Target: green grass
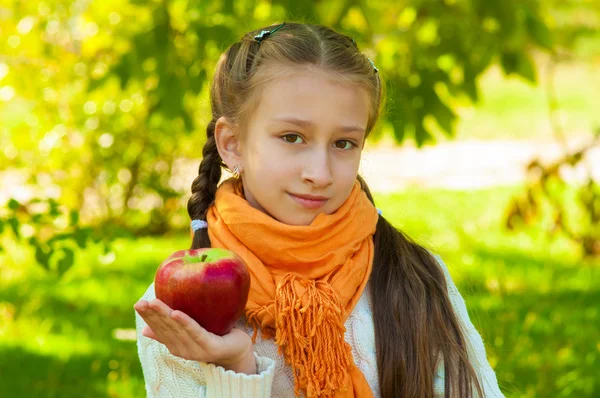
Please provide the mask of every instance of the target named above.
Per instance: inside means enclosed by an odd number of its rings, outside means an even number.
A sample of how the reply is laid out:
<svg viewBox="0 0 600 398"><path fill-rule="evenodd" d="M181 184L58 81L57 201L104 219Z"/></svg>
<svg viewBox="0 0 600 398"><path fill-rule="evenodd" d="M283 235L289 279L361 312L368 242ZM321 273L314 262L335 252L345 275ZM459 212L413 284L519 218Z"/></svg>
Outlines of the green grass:
<svg viewBox="0 0 600 398"><path fill-rule="evenodd" d="M500 188L481 191L459 192L438 190L405 192L392 195L377 195L376 199L385 216L415 239L441 254L466 302L473 322L482 335L502 389L507 397L593 397L599 395L600 348L599 315L600 289L599 262L581 262L577 256L577 248L565 240L548 241L536 230L514 234L504 232L498 227L507 201L517 188ZM144 397L143 379L134 341L115 338L118 329L134 329L133 305L152 281L156 267L168 254L189 245L188 235L172 237L118 241L115 246L115 256L102 257L100 248L93 248L78 256L78 261L61 282L51 278L33 263L33 254L24 248L6 245L9 255L0 258L0 362L0 384L5 397Z"/></svg>

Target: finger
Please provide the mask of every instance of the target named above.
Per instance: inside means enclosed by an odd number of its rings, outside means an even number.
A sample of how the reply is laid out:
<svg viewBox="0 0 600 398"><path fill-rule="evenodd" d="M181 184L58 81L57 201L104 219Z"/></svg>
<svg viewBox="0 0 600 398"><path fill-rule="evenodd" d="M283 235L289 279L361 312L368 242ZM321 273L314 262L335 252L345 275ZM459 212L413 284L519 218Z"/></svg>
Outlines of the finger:
<svg viewBox="0 0 600 398"><path fill-rule="evenodd" d="M211 333L209 332L200 325L192 318L188 315L181 311L175 310L171 314L171 318L186 331L189 336L197 343L203 346L211 339Z"/></svg>
<svg viewBox="0 0 600 398"><path fill-rule="evenodd" d="M194 353L199 352L197 348L198 344L194 339L171 315L174 311L167 305L158 300L150 302L150 306L156 314L156 321L159 326L156 334L159 338L172 354L186 359L190 359L194 357Z"/></svg>
<svg viewBox="0 0 600 398"><path fill-rule="evenodd" d="M149 302L148 305L149 310L152 312L152 315L158 318L162 319L167 318L169 317L172 310L164 303L158 299L156 299Z"/></svg>
<svg viewBox="0 0 600 398"><path fill-rule="evenodd" d="M148 302L144 300L139 300L138 303L137 301L133 307L138 313L146 311L148 308Z"/></svg>
<svg viewBox="0 0 600 398"><path fill-rule="evenodd" d="M163 302L159 299L154 299L148 302L149 309L150 308L161 314L166 315L170 314L172 310L167 304Z"/></svg>
<svg viewBox="0 0 600 398"><path fill-rule="evenodd" d="M158 329L156 331L158 336L165 341L165 344L173 347L181 344L180 339L187 337L182 335L180 326L170 316L172 311L169 306L157 299L150 302L149 305L155 312L155 321Z"/></svg>
<svg viewBox="0 0 600 398"><path fill-rule="evenodd" d="M143 313L144 318L146 322L151 328L155 333L158 336L164 341L165 337L168 333L168 328L162 319L165 316L161 312L157 305L149 301L147 310Z"/></svg>
<svg viewBox="0 0 600 398"><path fill-rule="evenodd" d="M145 326L142 330L141 334L146 337L157 341L161 343L163 343L162 342L159 337L155 334L149 326Z"/></svg>
<svg viewBox="0 0 600 398"><path fill-rule="evenodd" d="M135 310L143 320L145 324L151 326L155 323L152 317L154 314L154 310L150 309L147 302L143 302L145 303L141 305L139 301L134 307Z"/></svg>
<svg viewBox="0 0 600 398"><path fill-rule="evenodd" d="M170 330L175 340L175 342L181 345L189 345L190 340L191 338L189 334L181 324L173 317L173 313L178 313L176 312L183 313L180 311L171 310L168 315L162 318L166 325Z"/></svg>

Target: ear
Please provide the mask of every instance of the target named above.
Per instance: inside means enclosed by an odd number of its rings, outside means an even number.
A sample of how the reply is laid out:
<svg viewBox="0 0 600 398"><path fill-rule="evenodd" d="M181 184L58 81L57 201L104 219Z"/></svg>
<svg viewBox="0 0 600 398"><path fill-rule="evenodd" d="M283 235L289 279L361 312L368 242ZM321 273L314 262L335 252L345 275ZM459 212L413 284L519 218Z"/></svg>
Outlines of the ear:
<svg viewBox="0 0 600 398"><path fill-rule="evenodd" d="M216 121L214 134L217 147L221 158L231 171L237 164L242 170L242 157L239 150L240 146L240 142L238 132L233 124L224 117L221 117Z"/></svg>

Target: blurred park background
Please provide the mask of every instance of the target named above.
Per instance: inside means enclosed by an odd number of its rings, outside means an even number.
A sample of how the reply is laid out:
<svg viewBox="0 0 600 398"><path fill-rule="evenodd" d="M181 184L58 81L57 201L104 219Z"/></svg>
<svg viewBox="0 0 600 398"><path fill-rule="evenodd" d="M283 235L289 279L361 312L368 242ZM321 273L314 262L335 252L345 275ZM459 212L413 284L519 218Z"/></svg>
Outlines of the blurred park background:
<svg viewBox="0 0 600 398"><path fill-rule="evenodd" d="M133 305L152 281L157 267L170 253L190 246L186 205L199 162L209 113L207 91L217 56L246 31L286 20L325 24L354 37L362 51L374 60L388 87L388 107L365 151L362 171L386 217L418 241L441 254L466 301L472 320L485 341L489 360L506 397L600 397L600 182L598 140L600 124L600 0L379 0L290 1L286 0L78 0L0 1L0 395L8 397L141 397L146 395L135 343Z"/></svg>

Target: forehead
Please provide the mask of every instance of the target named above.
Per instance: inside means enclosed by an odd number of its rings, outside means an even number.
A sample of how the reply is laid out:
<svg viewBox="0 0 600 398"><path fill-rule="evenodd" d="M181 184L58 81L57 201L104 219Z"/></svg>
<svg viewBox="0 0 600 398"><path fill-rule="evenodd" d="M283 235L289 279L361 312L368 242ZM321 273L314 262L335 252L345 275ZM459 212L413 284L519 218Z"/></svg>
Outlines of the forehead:
<svg viewBox="0 0 600 398"><path fill-rule="evenodd" d="M289 68L280 72L276 77L265 83L261 91L252 119L259 123L267 123L277 118L284 117L294 117L312 121L324 127L328 125L349 124L366 126L368 121L370 101L369 94L363 86L344 80L340 77L317 67Z"/></svg>

